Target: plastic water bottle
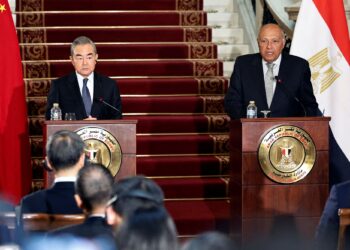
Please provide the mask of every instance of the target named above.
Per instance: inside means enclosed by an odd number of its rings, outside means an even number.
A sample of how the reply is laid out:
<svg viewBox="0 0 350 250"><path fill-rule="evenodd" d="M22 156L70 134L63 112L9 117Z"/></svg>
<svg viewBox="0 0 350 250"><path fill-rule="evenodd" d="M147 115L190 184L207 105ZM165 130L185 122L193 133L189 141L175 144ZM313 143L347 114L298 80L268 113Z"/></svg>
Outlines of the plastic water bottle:
<svg viewBox="0 0 350 250"><path fill-rule="evenodd" d="M257 118L257 106L255 105L255 101L250 101L248 106L247 107L247 118Z"/></svg>
<svg viewBox="0 0 350 250"><path fill-rule="evenodd" d="M62 112L60 108L58 103L53 103L53 106L50 111L51 111L51 114L50 119L53 120L62 120Z"/></svg>

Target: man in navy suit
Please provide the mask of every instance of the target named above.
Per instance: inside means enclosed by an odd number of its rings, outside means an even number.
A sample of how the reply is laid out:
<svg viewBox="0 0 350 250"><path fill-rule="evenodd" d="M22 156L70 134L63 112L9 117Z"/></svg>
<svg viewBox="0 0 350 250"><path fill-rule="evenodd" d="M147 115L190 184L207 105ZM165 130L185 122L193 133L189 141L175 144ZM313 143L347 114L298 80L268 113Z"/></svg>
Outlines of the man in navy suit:
<svg viewBox="0 0 350 250"><path fill-rule="evenodd" d="M225 110L233 120L246 117L246 109L250 101L255 101L258 111L258 117L264 116L260 111L269 109L271 117L315 116L318 114L318 106L313 91L312 85L310 80L311 76L309 65L307 61L301 58L283 53L282 51L285 45L285 37L283 32L277 24L267 24L262 27L259 33L258 40L259 49L260 53L246 55L238 57L235 62L234 70L231 77L228 91L225 97ZM273 82L272 91L272 100L269 105L265 88L267 71L270 63L273 70L269 78Z"/></svg>
<svg viewBox="0 0 350 250"><path fill-rule="evenodd" d="M106 206L111 197L113 184L114 180L113 177L108 169L102 165L98 164L90 164L81 169L78 174L75 187L76 192L75 199L79 207L83 210L86 217L85 221L81 224L66 227L58 229L49 233L49 236L56 236L71 235L77 237L89 239L100 239L114 245L114 239L112 227L108 225L105 216Z"/></svg>
<svg viewBox="0 0 350 250"><path fill-rule="evenodd" d="M350 181L346 181L335 185L332 188L325 206L316 231L316 245L315 249L321 250L323 249L328 250L337 249L338 233L339 227L339 223L338 208L350 208ZM348 239L346 242L346 248L347 250L350 243ZM348 229L346 238L349 239Z"/></svg>
<svg viewBox="0 0 350 250"><path fill-rule="evenodd" d="M53 81L47 98L46 115L46 119L50 120L50 110L54 103L58 103L62 111L63 116L67 113L75 113L76 120L117 119L122 118L121 101L119 90L115 81L107 77L94 72L98 57L96 46L88 37L82 36L75 39L71 46L71 53L70 60L76 71ZM84 84L86 85L88 93L88 97L84 97Z"/></svg>
<svg viewBox="0 0 350 250"><path fill-rule="evenodd" d="M83 212L77 205L74 199L74 184L78 171L84 166L85 156L84 149L85 145L81 138L76 133L69 131L58 131L51 136L48 141L46 147L46 162L49 168L53 170L55 174L55 178L53 186L51 188L35 192L24 197L21 202L21 207L22 213L37 213L60 214L79 214Z"/></svg>

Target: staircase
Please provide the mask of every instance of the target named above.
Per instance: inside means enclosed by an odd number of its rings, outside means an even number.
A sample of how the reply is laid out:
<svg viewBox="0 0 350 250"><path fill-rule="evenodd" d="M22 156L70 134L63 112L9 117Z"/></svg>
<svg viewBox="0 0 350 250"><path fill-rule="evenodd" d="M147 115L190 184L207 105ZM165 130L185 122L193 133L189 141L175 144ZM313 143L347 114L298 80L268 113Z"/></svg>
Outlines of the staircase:
<svg viewBox="0 0 350 250"><path fill-rule="evenodd" d="M43 188L43 169L41 164L43 148L42 129L47 95L51 80L71 72L73 69L69 59L70 44L77 36L86 35L96 42L99 58L96 71L109 76L117 81L122 97L124 119L138 120L137 129L137 174L143 174L155 180L163 189L166 197L166 206L176 223L180 235L185 237L197 234L203 231L215 229L228 232L229 228L230 207L228 195L229 170L228 139L229 119L223 109L223 99L228 83L227 77L231 74L234 59L237 55L249 53L249 47L244 44L244 32L239 23L239 16L232 1L226 0L219 1L183 0L94 0L18 0L16 11L18 36L20 43L27 94L33 174L33 190Z"/></svg>

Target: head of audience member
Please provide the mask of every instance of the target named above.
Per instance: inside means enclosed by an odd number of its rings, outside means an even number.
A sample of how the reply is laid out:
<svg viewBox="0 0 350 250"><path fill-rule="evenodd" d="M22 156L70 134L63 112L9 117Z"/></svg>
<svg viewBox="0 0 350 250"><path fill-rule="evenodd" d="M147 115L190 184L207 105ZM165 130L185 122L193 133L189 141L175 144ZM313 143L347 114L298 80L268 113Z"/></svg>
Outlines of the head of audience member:
<svg viewBox="0 0 350 250"><path fill-rule="evenodd" d="M110 199L112 193L112 189L114 180L112 175L110 171L105 167L101 164L97 164L89 164L79 170L76 182L75 183L75 189L76 193L75 198L78 205L86 214L104 214L106 207L107 203Z"/></svg>
<svg viewBox="0 0 350 250"><path fill-rule="evenodd" d="M71 131L61 130L62 131L55 132L48 140L46 147L46 162L49 168L55 170L55 177L70 176L76 176L80 168L84 167L85 156L84 149L85 145L82 139L75 133Z"/></svg>
<svg viewBox="0 0 350 250"><path fill-rule="evenodd" d="M276 24L269 23L261 27L258 37L257 41L258 43L260 53L262 57L265 61L270 63L276 60L280 55L285 45L285 36L283 30Z"/></svg>
<svg viewBox="0 0 350 250"><path fill-rule="evenodd" d="M97 62L98 56L96 47L93 41L89 38L85 36L80 36L73 41L71 45L71 53L70 58L71 62L75 69L77 73L84 77L88 77L95 69L96 64Z"/></svg>
<svg viewBox="0 0 350 250"><path fill-rule="evenodd" d="M192 239L187 241L182 247L181 250L213 250L211 249L220 250L233 250L238 249L236 245L234 243L232 239L231 239L225 234L218 232L214 231L210 231L201 234Z"/></svg>
<svg viewBox="0 0 350 250"><path fill-rule="evenodd" d="M155 204L152 206L140 207L128 214L128 218L116 229L116 242L119 250L124 250L177 250L178 246L177 233L175 225L172 219L167 212L164 206L158 206Z"/></svg>
<svg viewBox="0 0 350 250"><path fill-rule="evenodd" d="M114 184L112 198L110 201L106 211L107 215L107 221L110 225L117 226L122 223L124 218L127 218L129 214L140 207L146 208L149 207L163 207L164 194L160 187L153 181L143 176L133 176L121 180Z"/></svg>

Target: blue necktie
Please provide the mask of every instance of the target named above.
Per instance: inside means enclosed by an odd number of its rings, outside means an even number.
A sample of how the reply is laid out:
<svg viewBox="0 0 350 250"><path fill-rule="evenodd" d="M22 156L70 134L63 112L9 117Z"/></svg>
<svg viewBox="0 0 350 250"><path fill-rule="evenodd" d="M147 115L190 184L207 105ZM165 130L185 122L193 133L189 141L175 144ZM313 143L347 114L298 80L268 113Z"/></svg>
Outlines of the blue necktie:
<svg viewBox="0 0 350 250"><path fill-rule="evenodd" d="M86 113L89 117L91 110L91 106L92 106L90 93L88 88L87 86L88 78L84 78L83 81L82 96L86 112Z"/></svg>

